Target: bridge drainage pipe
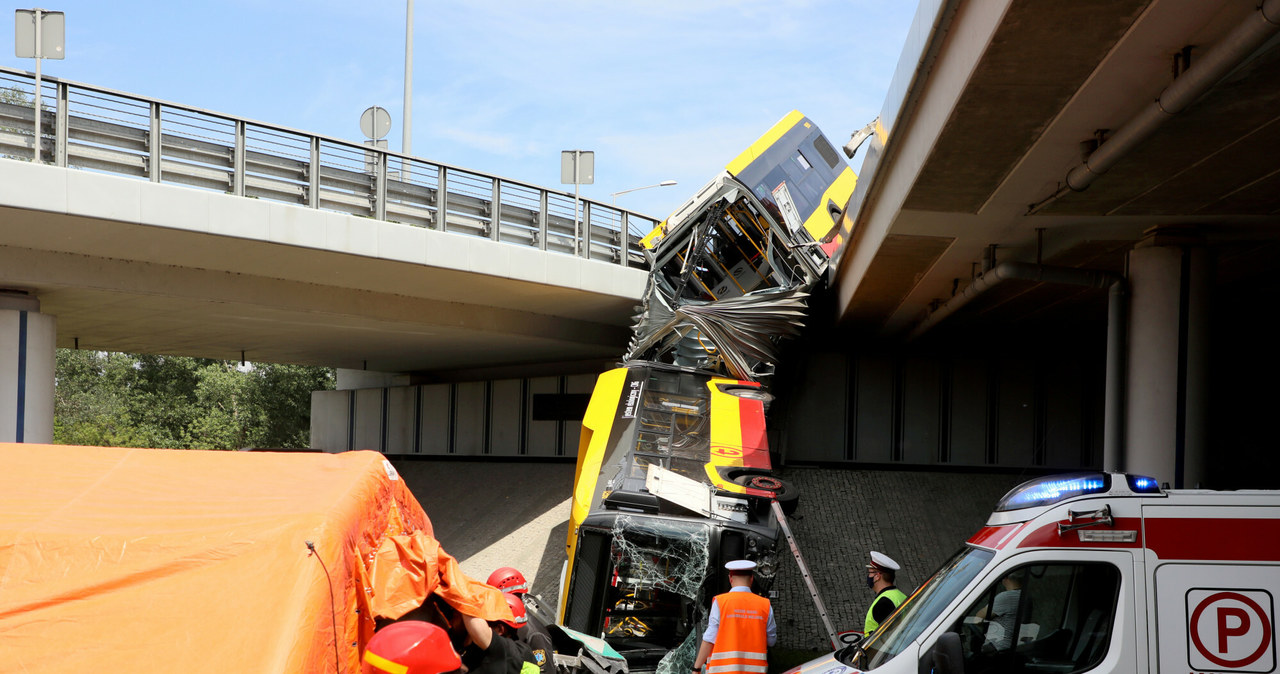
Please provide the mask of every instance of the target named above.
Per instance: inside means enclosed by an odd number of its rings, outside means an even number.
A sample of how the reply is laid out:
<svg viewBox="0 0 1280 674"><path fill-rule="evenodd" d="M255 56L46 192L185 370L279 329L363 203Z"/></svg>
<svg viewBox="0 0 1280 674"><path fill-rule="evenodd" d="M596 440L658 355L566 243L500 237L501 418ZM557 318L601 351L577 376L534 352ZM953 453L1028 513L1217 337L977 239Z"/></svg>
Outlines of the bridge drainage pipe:
<svg viewBox="0 0 1280 674"><path fill-rule="evenodd" d="M1031 206L1026 214L1031 216L1070 191L1083 191L1131 150L1151 136L1167 121L1184 110L1280 31L1280 0L1266 0L1219 42L1197 59L1194 65L1167 86L1153 102L1120 127L1085 160L1069 171L1063 185L1051 195Z"/></svg>

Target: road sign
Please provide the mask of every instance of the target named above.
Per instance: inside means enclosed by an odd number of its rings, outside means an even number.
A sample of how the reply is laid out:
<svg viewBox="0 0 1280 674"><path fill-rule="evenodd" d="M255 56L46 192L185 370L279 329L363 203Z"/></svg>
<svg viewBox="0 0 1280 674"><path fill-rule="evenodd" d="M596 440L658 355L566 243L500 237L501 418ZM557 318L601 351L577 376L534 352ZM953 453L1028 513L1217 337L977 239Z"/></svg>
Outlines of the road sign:
<svg viewBox="0 0 1280 674"><path fill-rule="evenodd" d="M1202 672L1272 672L1276 667L1274 619L1274 604L1270 593L1264 590L1228 590L1195 588L1188 590L1186 595L1188 642L1188 664L1192 670Z"/></svg>
<svg viewBox="0 0 1280 674"><path fill-rule="evenodd" d="M65 14L60 11L34 10L15 10L15 56L22 58L44 58L60 60L65 58ZM39 11L40 40L36 40L37 11Z"/></svg>
<svg viewBox="0 0 1280 674"><path fill-rule="evenodd" d="M379 106L373 106L366 109L362 114L360 121L360 127L366 138L373 140L383 139L390 130L392 123L389 111Z"/></svg>
<svg viewBox="0 0 1280 674"><path fill-rule="evenodd" d="M567 150L562 152L562 165L561 184L594 184L594 151Z"/></svg>

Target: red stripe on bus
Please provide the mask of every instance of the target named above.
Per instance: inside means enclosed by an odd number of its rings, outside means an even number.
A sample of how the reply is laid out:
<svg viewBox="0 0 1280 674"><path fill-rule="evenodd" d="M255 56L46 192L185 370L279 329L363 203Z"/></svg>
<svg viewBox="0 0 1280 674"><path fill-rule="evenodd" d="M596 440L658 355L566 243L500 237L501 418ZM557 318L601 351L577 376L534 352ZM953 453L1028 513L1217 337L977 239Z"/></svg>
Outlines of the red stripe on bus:
<svg viewBox="0 0 1280 674"><path fill-rule="evenodd" d="M743 467L767 469L771 467L770 463L764 411L762 401L743 398L739 398L739 420L741 432L743 454L742 463Z"/></svg>
<svg viewBox="0 0 1280 674"><path fill-rule="evenodd" d="M1246 561L1280 561L1280 518L1147 518L1146 523L1147 546L1162 560L1223 560Z"/></svg>

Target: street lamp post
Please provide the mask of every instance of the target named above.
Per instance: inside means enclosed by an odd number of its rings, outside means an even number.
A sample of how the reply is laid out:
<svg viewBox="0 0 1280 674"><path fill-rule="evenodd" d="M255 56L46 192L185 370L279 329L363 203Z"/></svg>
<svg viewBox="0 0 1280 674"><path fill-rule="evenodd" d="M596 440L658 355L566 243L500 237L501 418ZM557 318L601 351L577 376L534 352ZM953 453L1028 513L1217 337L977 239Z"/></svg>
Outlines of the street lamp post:
<svg viewBox="0 0 1280 674"><path fill-rule="evenodd" d="M407 157L401 161L401 173L403 181L408 182L409 166L407 156L411 154L412 89L413 43L413 0L407 0L406 16L405 72L402 135L402 153Z"/></svg>
<svg viewBox="0 0 1280 674"><path fill-rule="evenodd" d="M666 180L656 184L619 191L611 194L611 205L616 205L616 196L627 193L650 188L672 186L678 183L674 180Z"/></svg>

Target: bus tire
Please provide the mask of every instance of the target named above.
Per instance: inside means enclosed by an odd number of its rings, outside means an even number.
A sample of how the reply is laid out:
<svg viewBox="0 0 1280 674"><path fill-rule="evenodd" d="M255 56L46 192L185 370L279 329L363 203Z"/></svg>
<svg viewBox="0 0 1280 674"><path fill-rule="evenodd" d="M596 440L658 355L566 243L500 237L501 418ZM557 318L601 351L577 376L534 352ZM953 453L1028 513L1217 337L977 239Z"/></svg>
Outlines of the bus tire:
<svg viewBox="0 0 1280 674"><path fill-rule="evenodd" d="M789 482L770 475L752 474L744 474L734 477L734 482L752 489L771 492L773 500L777 500L785 515L792 515L798 507L799 497L799 491Z"/></svg>

